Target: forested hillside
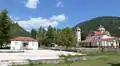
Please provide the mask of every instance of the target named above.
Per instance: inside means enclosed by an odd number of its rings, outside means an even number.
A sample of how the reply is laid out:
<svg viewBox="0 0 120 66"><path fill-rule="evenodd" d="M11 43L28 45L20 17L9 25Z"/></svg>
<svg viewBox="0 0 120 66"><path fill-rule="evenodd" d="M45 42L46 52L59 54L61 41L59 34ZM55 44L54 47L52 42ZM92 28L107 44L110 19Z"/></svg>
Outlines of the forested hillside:
<svg viewBox="0 0 120 66"><path fill-rule="evenodd" d="M11 27L10 34L10 35L14 37L21 36L27 37L31 35L28 34L30 33L28 32L20 26L19 25L18 23L13 23Z"/></svg>
<svg viewBox="0 0 120 66"><path fill-rule="evenodd" d="M103 25L107 31L109 31L112 36L115 36L120 37L120 17L112 16L104 16L102 17L93 18L93 19L87 21L81 22L74 27L73 28L74 31L76 27L80 27L82 31L82 39L86 39L85 38L91 30L95 29L97 25Z"/></svg>

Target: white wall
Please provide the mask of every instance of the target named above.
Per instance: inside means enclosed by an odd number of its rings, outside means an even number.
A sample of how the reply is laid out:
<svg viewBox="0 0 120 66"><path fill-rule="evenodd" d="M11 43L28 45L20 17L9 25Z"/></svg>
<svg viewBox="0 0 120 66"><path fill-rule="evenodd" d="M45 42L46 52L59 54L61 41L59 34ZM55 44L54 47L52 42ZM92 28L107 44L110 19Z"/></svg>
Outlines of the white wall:
<svg viewBox="0 0 120 66"><path fill-rule="evenodd" d="M104 35L100 38L113 38L113 37L105 35Z"/></svg>
<svg viewBox="0 0 120 66"><path fill-rule="evenodd" d="M23 49L23 42L21 41L11 41L11 44L10 49L13 50L18 50ZM34 41L29 41L28 44L28 49L37 50L38 48L38 42Z"/></svg>
<svg viewBox="0 0 120 66"><path fill-rule="evenodd" d="M81 41L81 32L79 31L76 32L77 42Z"/></svg>
<svg viewBox="0 0 120 66"><path fill-rule="evenodd" d="M106 46L112 46L112 43L115 49L117 45L116 40L112 40L114 41L106 41Z"/></svg>
<svg viewBox="0 0 120 66"><path fill-rule="evenodd" d="M22 45L22 41L11 41L11 44L10 49L12 50L16 49L17 50L21 49Z"/></svg>
<svg viewBox="0 0 120 66"><path fill-rule="evenodd" d="M99 42L96 42L97 46L99 46Z"/></svg>
<svg viewBox="0 0 120 66"><path fill-rule="evenodd" d="M105 46L105 41L101 41L100 44L101 46Z"/></svg>
<svg viewBox="0 0 120 66"><path fill-rule="evenodd" d="M113 45L116 49L117 43L116 45L116 40L113 41Z"/></svg>
<svg viewBox="0 0 120 66"><path fill-rule="evenodd" d="M105 38L115 38L110 36L104 35L100 35L102 36L88 36L87 39L93 37L91 38L95 38L95 40L97 40Z"/></svg>
<svg viewBox="0 0 120 66"><path fill-rule="evenodd" d="M38 48L38 42L34 41L30 41L28 44L28 48L30 49L37 50Z"/></svg>

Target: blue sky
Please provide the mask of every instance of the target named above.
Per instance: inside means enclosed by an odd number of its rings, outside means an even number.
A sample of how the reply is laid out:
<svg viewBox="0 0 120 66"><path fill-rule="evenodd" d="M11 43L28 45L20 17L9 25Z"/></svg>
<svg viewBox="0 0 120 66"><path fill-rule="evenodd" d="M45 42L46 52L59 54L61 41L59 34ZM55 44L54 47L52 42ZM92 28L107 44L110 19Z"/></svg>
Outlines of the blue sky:
<svg viewBox="0 0 120 66"><path fill-rule="evenodd" d="M40 25L41 26L45 28L46 28L50 25L52 25L54 27L61 28L68 27L72 27L79 23L90 19L95 17L102 16L120 16L120 0L0 0L0 10L7 8L9 12L9 16L15 21L19 23L24 29L29 30L32 28L38 29Z"/></svg>

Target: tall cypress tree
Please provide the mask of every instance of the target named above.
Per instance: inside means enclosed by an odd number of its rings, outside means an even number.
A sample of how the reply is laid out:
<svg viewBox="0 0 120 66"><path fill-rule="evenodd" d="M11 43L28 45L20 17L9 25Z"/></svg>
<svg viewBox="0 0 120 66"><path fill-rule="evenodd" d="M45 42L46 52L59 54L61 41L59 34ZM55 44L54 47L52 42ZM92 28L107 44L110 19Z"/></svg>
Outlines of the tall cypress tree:
<svg viewBox="0 0 120 66"><path fill-rule="evenodd" d="M39 43L39 47L41 45L44 45L44 43L46 36L46 32L44 28L40 27L38 30L37 35L37 39Z"/></svg>
<svg viewBox="0 0 120 66"><path fill-rule="evenodd" d="M37 31L34 29L32 29L30 33L31 37L35 39L36 39Z"/></svg>
<svg viewBox="0 0 120 66"><path fill-rule="evenodd" d="M8 12L5 8L4 10L0 12L0 46L2 49L3 44L6 43L10 42L10 33L9 35L10 28L12 24L12 21L7 14L8 14Z"/></svg>
<svg viewBox="0 0 120 66"><path fill-rule="evenodd" d="M54 44L54 28L51 26L49 26L47 31L46 34L46 41L45 45L47 46L51 46L52 44L53 42Z"/></svg>
<svg viewBox="0 0 120 66"><path fill-rule="evenodd" d="M59 46L60 46L62 41L60 40L61 36L61 29L56 29L55 32L54 36L55 38L55 42L54 40L55 44L57 44Z"/></svg>

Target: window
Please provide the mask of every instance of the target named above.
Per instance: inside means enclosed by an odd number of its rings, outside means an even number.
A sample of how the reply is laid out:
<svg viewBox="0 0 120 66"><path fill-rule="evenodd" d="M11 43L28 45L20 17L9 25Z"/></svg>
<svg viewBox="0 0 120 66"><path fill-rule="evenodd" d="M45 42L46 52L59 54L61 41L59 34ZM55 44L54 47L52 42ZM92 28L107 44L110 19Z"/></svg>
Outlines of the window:
<svg viewBox="0 0 120 66"><path fill-rule="evenodd" d="M23 43L24 48L25 47L28 46L28 43Z"/></svg>

